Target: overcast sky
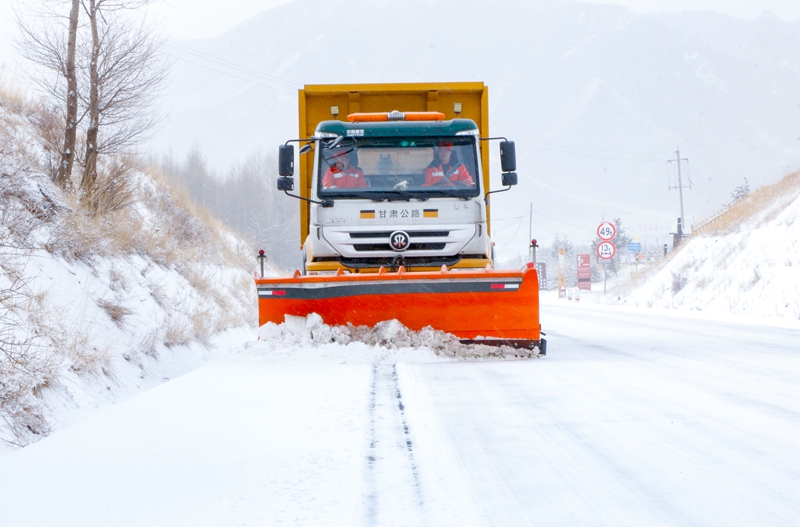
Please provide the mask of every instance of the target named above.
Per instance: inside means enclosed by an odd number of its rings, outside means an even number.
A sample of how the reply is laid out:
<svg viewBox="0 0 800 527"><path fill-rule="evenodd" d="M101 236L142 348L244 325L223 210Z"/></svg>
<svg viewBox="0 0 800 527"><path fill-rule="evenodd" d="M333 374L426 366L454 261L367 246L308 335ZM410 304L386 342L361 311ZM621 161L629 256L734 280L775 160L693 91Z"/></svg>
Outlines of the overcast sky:
<svg viewBox="0 0 800 527"><path fill-rule="evenodd" d="M154 0L149 9L163 24L167 34L176 39L189 39L214 37L227 31L256 14L292 0ZM758 18L766 9L787 21L800 20L800 0L585 0L590 2L619 4L640 12L695 10L709 10L741 18ZM39 3L43 0L0 0L0 65L10 62L15 54L9 38L13 28L12 5L22 6Z"/></svg>
<svg viewBox="0 0 800 527"><path fill-rule="evenodd" d="M205 38L222 34L239 23L271 7L286 3L291 0L158 0L153 6L151 10L163 18L165 23L172 28L173 38ZM710 10L742 18L758 18L766 9L786 20L800 20L800 0L610 0L587 0L593 3L606 3L623 5L636 11L646 12L654 11Z"/></svg>

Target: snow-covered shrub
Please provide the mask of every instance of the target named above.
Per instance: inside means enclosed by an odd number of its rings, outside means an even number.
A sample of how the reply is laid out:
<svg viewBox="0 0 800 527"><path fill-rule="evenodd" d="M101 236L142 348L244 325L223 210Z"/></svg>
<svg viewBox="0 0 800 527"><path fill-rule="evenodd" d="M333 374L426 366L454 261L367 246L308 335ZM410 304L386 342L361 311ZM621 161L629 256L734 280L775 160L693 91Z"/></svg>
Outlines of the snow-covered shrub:
<svg viewBox="0 0 800 527"><path fill-rule="evenodd" d="M101 377L113 377L113 368L109 350L107 346L99 347L93 343L90 335L80 331L74 331L64 334L64 339L59 344L65 347L69 370L79 375Z"/></svg>
<svg viewBox="0 0 800 527"><path fill-rule="evenodd" d="M143 336L139 342L132 350L137 353L141 352L141 353L154 359L159 359L158 346L160 339L160 332L158 328L152 329Z"/></svg>
<svg viewBox="0 0 800 527"><path fill-rule="evenodd" d="M748 196L750 192L750 187L747 178L744 178L744 183L736 187L731 194L732 200L735 203Z"/></svg>
<svg viewBox="0 0 800 527"><path fill-rule="evenodd" d="M81 196L82 203L87 210L95 215L102 215L112 212L121 210L133 204L137 199L139 173L134 158L124 155L106 156L101 158L97 168L97 178L94 188L88 193Z"/></svg>
<svg viewBox="0 0 800 527"><path fill-rule="evenodd" d="M125 318L133 313L133 311L120 302L115 300L97 299L96 301L97 305L103 309L114 323L121 327Z"/></svg>
<svg viewBox="0 0 800 527"><path fill-rule="evenodd" d="M169 348L188 344L192 339L193 331L192 322L186 318L178 315L170 314L167 315L167 320L164 328L165 330L163 340L164 345Z"/></svg>
<svg viewBox="0 0 800 527"><path fill-rule="evenodd" d="M671 290L674 295L683 289L688 281L688 279L683 272L672 272L671 275L672 279L671 286Z"/></svg>
<svg viewBox="0 0 800 527"><path fill-rule="evenodd" d="M45 416L46 410L44 402L38 397L46 388L55 386L58 381L58 361L50 349L41 340L29 334L22 315L28 308L36 309L38 299L28 287L19 269L15 268L16 259L4 251L0 255L0 416L13 437L10 442L21 445L48 434L50 430Z"/></svg>
<svg viewBox="0 0 800 527"><path fill-rule="evenodd" d="M14 342L16 353L12 356L6 354L4 349L0 356L0 369L3 373L0 377L0 416L11 437L0 439L18 446L22 446L50 434L50 426L46 417L47 409L43 399L39 397L43 390L54 385L58 376L56 362L40 356L42 349L35 352L29 347Z"/></svg>

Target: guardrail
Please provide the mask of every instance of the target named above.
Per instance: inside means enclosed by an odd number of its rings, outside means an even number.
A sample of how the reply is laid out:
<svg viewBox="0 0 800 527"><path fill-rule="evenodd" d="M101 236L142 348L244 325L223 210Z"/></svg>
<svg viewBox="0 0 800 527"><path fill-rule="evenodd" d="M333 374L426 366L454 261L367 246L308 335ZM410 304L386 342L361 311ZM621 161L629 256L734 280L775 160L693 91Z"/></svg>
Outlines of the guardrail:
<svg viewBox="0 0 800 527"><path fill-rule="evenodd" d="M732 208L732 204L725 204L725 209L719 212L712 217L704 221L697 225L692 224L691 235L701 234L712 227L717 223L724 219L726 215L730 212Z"/></svg>

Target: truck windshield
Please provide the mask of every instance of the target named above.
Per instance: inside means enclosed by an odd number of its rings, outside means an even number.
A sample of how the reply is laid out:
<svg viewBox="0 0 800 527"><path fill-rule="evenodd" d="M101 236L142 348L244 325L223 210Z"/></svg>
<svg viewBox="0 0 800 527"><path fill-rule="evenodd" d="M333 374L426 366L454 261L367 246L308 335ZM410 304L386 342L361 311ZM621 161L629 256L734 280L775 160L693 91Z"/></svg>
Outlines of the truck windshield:
<svg viewBox="0 0 800 527"><path fill-rule="evenodd" d="M377 200L426 199L432 197L451 196L465 199L479 195L477 150L474 136L458 136L452 137L346 138L331 148L323 142L319 142L318 191L320 196L335 198L365 198Z"/></svg>

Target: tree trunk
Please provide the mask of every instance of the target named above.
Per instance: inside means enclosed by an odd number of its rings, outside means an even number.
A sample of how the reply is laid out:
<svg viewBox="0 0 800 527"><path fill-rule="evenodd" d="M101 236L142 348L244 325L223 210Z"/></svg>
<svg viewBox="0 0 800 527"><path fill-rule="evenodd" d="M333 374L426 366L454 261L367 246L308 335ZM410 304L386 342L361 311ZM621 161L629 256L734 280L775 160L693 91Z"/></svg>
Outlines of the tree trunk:
<svg viewBox="0 0 800 527"><path fill-rule="evenodd" d="M84 173L81 186L85 199L91 200L95 190L97 177L97 152L100 113L99 106L99 90L98 65L100 46L98 27L98 12L96 0L88 0L89 7L88 12L92 36L91 54L89 68L89 105L88 110L89 124L86 137L86 150L84 168Z"/></svg>
<svg viewBox="0 0 800 527"><path fill-rule="evenodd" d="M75 64L76 56L77 33L80 7L79 0L72 0L69 22L67 50L67 58L65 66L65 74L67 82L66 107L66 123L64 143L61 155L61 159L56 176L56 183L63 189L69 188L75 156L75 148L77 128L78 100L78 90Z"/></svg>

